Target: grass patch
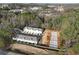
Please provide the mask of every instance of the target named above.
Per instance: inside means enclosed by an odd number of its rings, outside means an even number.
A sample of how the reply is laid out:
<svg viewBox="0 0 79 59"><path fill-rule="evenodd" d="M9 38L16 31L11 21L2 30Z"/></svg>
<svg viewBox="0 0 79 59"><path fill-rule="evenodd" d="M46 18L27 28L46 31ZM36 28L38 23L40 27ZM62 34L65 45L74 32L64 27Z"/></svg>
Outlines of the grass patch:
<svg viewBox="0 0 79 59"><path fill-rule="evenodd" d="M5 40L0 39L0 48L3 48L5 46L4 41Z"/></svg>
<svg viewBox="0 0 79 59"><path fill-rule="evenodd" d="M74 48L72 48L75 53L79 54L79 44L77 44L72 47Z"/></svg>

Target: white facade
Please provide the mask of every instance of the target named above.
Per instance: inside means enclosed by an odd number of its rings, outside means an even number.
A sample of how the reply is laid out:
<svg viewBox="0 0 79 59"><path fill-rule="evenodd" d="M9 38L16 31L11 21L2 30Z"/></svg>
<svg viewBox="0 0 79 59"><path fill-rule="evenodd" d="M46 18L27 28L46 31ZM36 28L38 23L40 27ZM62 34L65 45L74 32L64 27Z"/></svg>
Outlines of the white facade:
<svg viewBox="0 0 79 59"><path fill-rule="evenodd" d="M63 6L58 6L58 7L53 10L55 10L60 12L64 11L64 10Z"/></svg>
<svg viewBox="0 0 79 59"><path fill-rule="evenodd" d="M37 37L33 36L21 35L19 34L15 37L13 37L13 40L24 42L27 42L37 44L38 40Z"/></svg>
<svg viewBox="0 0 79 59"><path fill-rule="evenodd" d="M29 9L33 11L35 10L39 10L43 8L40 7L30 7Z"/></svg>
<svg viewBox="0 0 79 59"><path fill-rule="evenodd" d="M21 34L18 34L14 37L11 39L18 41L31 43L37 44L39 39L38 35L39 36L43 34L42 33L43 30L39 28L26 27L25 26L22 32L21 30Z"/></svg>
<svg viewBox="0 0 79 59"><path fill-rule="evenodd" d="M23 9L13 9L8 12L23 12Z"/></svg>
<svg viewBox="0 0 79 59"><path fill-rule="evenodd" d="M53 8L57 6L52 5L48 5L49 8Z"/></svg>
<svg viewBox="0 0 79 59"><path fill-rule="evenodd" d="M30 27L26 27L24 28L22 33L35 35L41 35L43 30L39 28L34 28Z"/></svg>

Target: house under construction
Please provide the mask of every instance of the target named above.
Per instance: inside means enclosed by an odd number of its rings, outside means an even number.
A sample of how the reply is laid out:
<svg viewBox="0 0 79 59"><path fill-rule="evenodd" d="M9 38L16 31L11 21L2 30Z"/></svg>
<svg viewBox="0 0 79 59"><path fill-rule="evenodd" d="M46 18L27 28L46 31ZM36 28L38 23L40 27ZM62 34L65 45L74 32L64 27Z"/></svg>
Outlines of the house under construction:
<svg viewBox="0 0 79 59"><path fill-rule="evenodd" d="M16 34L12 39L17 41L30 43L36 45L41 45L46 46L52 48L59 48L60 46L60 39L59 32L58 31L54 31L49 29L45 29L45 30L40 28L28 27L24 27L23 31L19 34Z"/></svg>

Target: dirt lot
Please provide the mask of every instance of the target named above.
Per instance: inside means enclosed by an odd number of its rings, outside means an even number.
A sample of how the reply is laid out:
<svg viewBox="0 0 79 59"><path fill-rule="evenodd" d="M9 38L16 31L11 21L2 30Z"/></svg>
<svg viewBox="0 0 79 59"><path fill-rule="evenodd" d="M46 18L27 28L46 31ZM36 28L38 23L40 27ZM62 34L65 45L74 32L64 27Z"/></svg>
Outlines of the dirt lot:
<svg viewBox="0 0 79 59"><path fill-rule="evenodd" d="M37 48L32 46L20 44L15 43L17 44L11 44L11 50L16 50L26 54L37 55L58 55L58 52L57 51L53 51L45 49Z"/></svg>

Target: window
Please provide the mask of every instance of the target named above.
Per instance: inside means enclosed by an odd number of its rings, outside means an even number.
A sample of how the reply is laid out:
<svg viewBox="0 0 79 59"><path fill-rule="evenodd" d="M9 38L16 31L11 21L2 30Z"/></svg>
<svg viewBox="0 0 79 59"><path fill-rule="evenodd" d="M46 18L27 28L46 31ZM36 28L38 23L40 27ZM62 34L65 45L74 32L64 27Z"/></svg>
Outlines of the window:
<svg viewBox="0 0 79 59"><path fill-rule="evenodd" d="M34 38L30 37L31 40L34 40L32 39Z"/></svg>
<svg viewBox="0 0 79 59"><path fill-rule="evenodd" d="M23 38L26 39L26 37Z"/></svg>

